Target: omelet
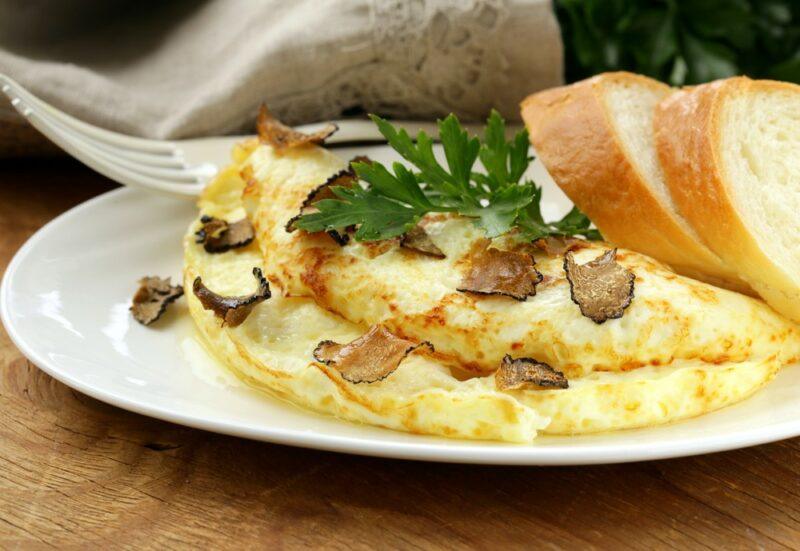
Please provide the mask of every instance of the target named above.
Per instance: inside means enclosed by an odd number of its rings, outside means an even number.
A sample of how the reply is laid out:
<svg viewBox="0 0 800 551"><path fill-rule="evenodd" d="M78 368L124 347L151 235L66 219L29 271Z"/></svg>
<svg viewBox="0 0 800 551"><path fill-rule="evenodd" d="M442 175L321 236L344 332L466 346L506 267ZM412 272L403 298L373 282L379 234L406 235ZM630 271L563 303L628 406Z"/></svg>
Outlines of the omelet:
<svg viewBox="0 0 800 551"><path fill-rule="evenodd" d="M529 443L538 433L575 434L655 425L705 413L743 399L767 382L792 355L799 341L794 327L756 301L682 279L647 258L624 251L622 262L636 273L637 295L623 317L598 325L577 315L565 282L553 278L524 303L497 296L454 301L458 257L481 237L474 228L451 219L431 220L427 227L449 259L443 264L421 262L413 252L397 250L395 243L339 247L327 237L281 231L310 189L342 166L342 162L316 146L296 148L277 158L267 146L244 145L234 151L234 164L220 173L200 198L198 217L189 227L184 242L184 281L187 291L198 276L211 289L228 296L252 293L252 268L260 268L274 285L272 297L255 306L241 325L227 325L188 291L189 311L209 350L247 384L311 410L351 421L415 433ZM386 322L403 334L435 341L437 355L422 351L408 356L392 374L379 382L356 384L346 381L336 369L313 359L319 341L348 342L364 334L373 322ZM492 353L504 344L516 357L533 350L548 354L546 359L569 374L569 389L499 391L490 368ZM234 221L248 215L256 227L256 241L247 246L212 255L195 241L201 214ZM545 276L556 274L555 259L540 258L538 267ZM417 314L438 306L440 314L427 323ZM676 296L699 301L698 306L669 304ZM673 327L679 327L688 344L670 340ZM356 272L334 273L341 259ZM473 350L462 348L484 340L488 342ZM659 353L658 340L664 340L667 353ZM727 315L739 316L738 323L722 320ZM525 314L514 315L512 306L525 308ZM659 329L657 319L671 325ZM637 353L637 342L646 347Z"/></svg>
<svg viewBox="0 0 800 551"><path fill-rule="evenodd" d="M619 250L616 260L635 275L635 297L623 316L599 324L584 316L573 301L563 268L564 256L549 256L538 250L531 250L544 281L536 287L536 295L522 302L503 296L483 296L458 291L472 251L484 238L481 230L463 217L430 216L422 222L427 233L446 258L440 259L406 250L396 241L350 243L343 248L324 233L310 235L301 231L287 232L284 225L297 213L308 194L347 164L334 154L320 147L289 150L280 154L265 145L254 148L243 162L256 183L250 191L249 215L254 223L269 274L286 295L311 297L318 304L352 322L364 325L382 323L394 332L411 339L431 341L441 360L477 374L494 372L506 354L536 358L574 378L594 372L623 372L646 366L661 366L689 360L711 365L771 358L786 364L800 357L800 334L798 327L758 300L677 275L665 265L633 251ZM592 243L574 254L579 263L590 261L611 247L605 243Z"/></svg>

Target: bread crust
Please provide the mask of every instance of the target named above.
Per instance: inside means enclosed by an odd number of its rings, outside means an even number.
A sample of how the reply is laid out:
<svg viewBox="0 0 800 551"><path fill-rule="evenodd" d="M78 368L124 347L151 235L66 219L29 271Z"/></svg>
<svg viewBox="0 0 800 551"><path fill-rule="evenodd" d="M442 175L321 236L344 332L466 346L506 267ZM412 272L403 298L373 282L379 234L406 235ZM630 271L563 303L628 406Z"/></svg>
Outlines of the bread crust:
<svg viewBox="0 0 800 551"><path fill-rule="evenodd" d="M606 239L622 247L642 252L669 264L679 273L734 290L752 293L748 286L695 236L691 235L676 214L651 191L635 164L629 159L624 146L611 121L603 96L606 84L623 81L636 82L668 97L671 88L655 80L625 72L603 74L571 85L548 90L530 96L521 103L522 116L537 154L555 181L572 201L596 224Z"/></svg>
<svg viewBox="0 0 800 551"><path fill-rule="evenodd" d="M790 90L800 98L800 86L774 81L754 81L746 77L735 77L682 90L665 99L657 106L654 122L657 151L671 195L679 211L692 225L712 250L737 271L773 308L795 321L800 321L800 288L796 279L771 259L769 254L762 248L737 209L723 172L719 149L722 127L722 107L725 100L736 94L745 94L758 89L775 89Z"/></svg>

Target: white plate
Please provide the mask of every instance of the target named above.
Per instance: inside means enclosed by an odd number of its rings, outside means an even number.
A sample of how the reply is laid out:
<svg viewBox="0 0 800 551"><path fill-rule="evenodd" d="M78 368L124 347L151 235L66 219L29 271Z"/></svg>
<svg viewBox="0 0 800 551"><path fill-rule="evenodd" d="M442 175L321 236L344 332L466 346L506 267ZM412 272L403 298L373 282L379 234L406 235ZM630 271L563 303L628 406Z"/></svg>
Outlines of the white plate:
<svg viewBox="0 0 800 551"><path fill-rule="evenodd" d="M11 339L32 362L63 383L98 399L132 411L197 428L278 443L386 457L460 462L534 465L607 463L674 457L736 448L800 435L800 370L796 365L780 373L777 379L749 400L717 412L668 426L578 437L541 437L529 446L423 437L343 422L304 411L244 387L206 354L194 337L193 326L181 300L154 328L144 328L131 319L127 308L138 277L149 274L181 276L181 236L196 210L192 204L123 188L103 195L62 215L41 229L22 247L9 266L0 289L0 314ZM570 205L549 179L534 166L534 173L545 188L545 213L549 216L561 213ZM361 152L382 161L394 158L387 146L367 146L337 150L345 158Z"/></svg>

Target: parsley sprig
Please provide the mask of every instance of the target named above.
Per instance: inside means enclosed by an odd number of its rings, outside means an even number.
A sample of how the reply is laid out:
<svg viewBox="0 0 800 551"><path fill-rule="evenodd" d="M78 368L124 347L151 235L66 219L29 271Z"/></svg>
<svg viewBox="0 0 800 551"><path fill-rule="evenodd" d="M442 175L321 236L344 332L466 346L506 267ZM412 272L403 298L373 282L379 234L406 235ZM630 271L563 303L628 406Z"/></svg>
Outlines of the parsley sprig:
<svg viewBox="0 0 800 551"><path fill-rule="evenodd" d="M600 239L600 233L590 228L590 220L575 207L560 221L545 223L540 210L541 188L531 181L522 178L530 163L528 135L526 130L519 131L510 142L505 139L505 121L494 109L488 119L483 141L470 136L453 114L438 122L439 136L445 153L446 167L439 163L433 152L433 140L424 132L420 131L414 141L404 129L398 130L387 121L375 115L370 116L386 140L416 171L396 162L389 168L377 162L352 164L356 174L366 185L331 188L336 198L321 200L313 204L319 211L304 215L297 221L296 227L312 232L338 230L350 226L356 226L355 240L370 241L386 239L400 235L414 227L426 213L456 213L473 219L491 239L515 229L523 240L533 240L547 236L566 236L581 235L591 239ZM478 159L486 172L474 171Z"/></svg>

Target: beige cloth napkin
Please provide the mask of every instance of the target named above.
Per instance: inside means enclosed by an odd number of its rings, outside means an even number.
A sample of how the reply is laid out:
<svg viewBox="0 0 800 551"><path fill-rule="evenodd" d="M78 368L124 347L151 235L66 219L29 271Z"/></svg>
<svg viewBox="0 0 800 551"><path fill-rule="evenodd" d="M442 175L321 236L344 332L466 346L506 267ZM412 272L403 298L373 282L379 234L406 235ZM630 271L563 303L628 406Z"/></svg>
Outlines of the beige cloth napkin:
<svg viewBox="0 0 800 551"><path fill-rule="evenodd" d="M293 0L209 0L202 2L145 3L134 0L0 0L0 69L49 102L90 123L127 133L157 138L176 138L251 131L258 105L265 100L280 117L291 123L317 121L365 111L406 118L432 118L453 111L465 119L482 119L493 106L510 118L518 118L518 102L528 93L562 82L562 49L558 25L548 0ZM11 109L1 101L0 125L12 124Z"/></svg>

